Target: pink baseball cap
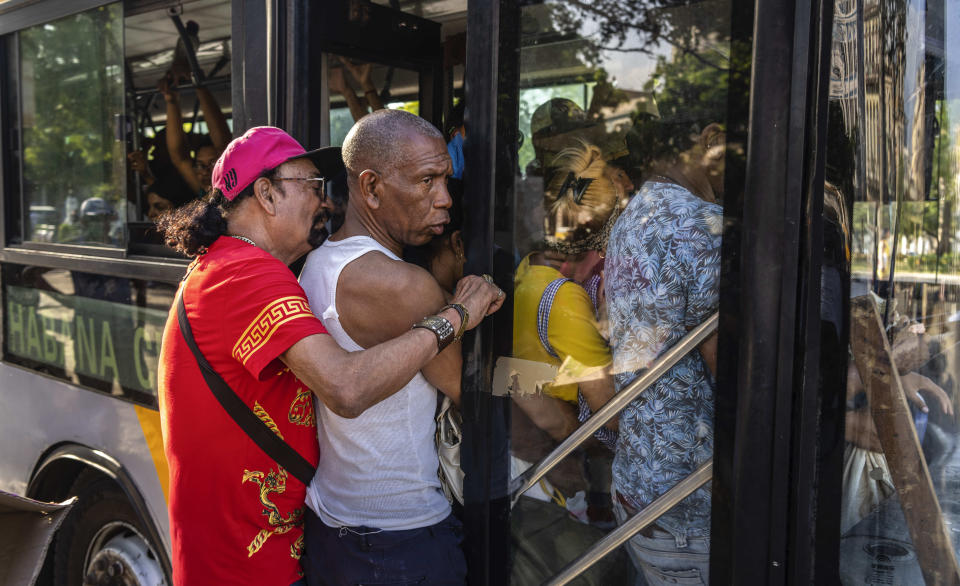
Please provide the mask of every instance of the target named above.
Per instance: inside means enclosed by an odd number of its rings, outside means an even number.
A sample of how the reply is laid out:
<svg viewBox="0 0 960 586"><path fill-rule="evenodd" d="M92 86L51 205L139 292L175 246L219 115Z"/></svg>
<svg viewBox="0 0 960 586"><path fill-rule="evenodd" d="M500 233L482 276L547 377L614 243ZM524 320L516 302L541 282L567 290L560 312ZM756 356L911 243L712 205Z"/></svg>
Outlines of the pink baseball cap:
<svg viewBox="0 0 960 586"><path fill-rule="evenodd" d="M212 172L212 187L221 191L227 200L232 200L266 171L271 170L285 162L301 158L308 158L315 164L322 176L326 177L336 175L344 169L340 147L325 147L308 152L294 139L281 129L267 126L252 127L240 137L230 142L216 163Z"/></svg>

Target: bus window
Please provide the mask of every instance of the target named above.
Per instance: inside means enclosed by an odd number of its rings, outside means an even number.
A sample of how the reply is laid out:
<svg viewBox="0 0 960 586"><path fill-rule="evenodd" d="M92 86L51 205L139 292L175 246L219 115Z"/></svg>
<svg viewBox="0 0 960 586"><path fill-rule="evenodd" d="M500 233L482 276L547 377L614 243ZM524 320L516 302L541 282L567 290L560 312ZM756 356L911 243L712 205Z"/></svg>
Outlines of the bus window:
<svg viewBox="0 0 960 586"><path fill-rule="evenodd" d="M89 273L10 264L4 264L3 271L5 305L4 354L8 360L50 375L118 396L124 396L152 406L156 405L155 389L160 340L175 288L140 280Z"/></svg>
<svg viewBox="0 0 960 586"><path fill-rule="evenodd" d="M548 1L520 8L519 92L516 99L518 142L510 214L495 215L494 277L505 289L512 283L512 351L501 353L494 374L494 394L511 397L511 474L515 478L530 469L619 392L624 390L664 351L717 311L724 168L728 77L731 69L728 1L690 2L665 8L656 3L643 3L626 14L612 2L601 7ZM712 458L715 358L710 337L519 498L512 509L513 584L538 584L550 578L615 527L621 525ZM651 583L707 583L711 513L709 483L682 500L625 545L580 574L589 583L630 583L638 573Z"/></svg>
<svg viewBox="0 0 960 586"><path fill-rule="evenodd" d="M941 0L927 2L921 9L906 1L836 0L824 204L824 262L821 286L821 378L826 390L844 399L845 448L842 457L842 488L835 530L840 536L839 571L843 583L940 583L960 580L956 528L960 518L957 487L960 470L958 444L960 356L957 351L960 334L960 208L958 204L958 137L960 133L960 31L950 26L960 15L956 4Z"/></svg>
<svg viewBox="0 0 960 586"><path fill-rule="evenodd" d="M20 116L23 153L21 174L24 207L29 210L28 228L22 238L34 241L120 247L125 246L124 225L127 216L122 125L124 91L122 6L117 3L81 13L19 32Z"/></svg>
<svg viewBox="0 0 960 586"><path fill-rule="evenodd" d="M190 3L172 17L166 8L128 13L125 19L125 34L127 83L126 150L129 205L135 212L130 215L130 253L169 256L152 224L160 214L190 202L209 190L213 164L232 137L231 76L231 3L220 0ZM189 57L192 48L195 66Z"/></svg>
<svg viewBox="0 0 960 586"><path fill-rule="evenodd" d="M329 131L330 145L342 145L343 141L354 122L369 112L384 108L404 110L419 115L420 74L414 70L368 62L328 53L327 79L330 92Z"/></svg>
<svg viewBox="0 0 960 586"><path fill-rule="evenodd" d="M10 235L14 243L77 245L126 249L133 254L170 255L152 225L158 214L189 202L208 190L213 163L232 137L230 22L230 3L223 0L195 2L178 11L111 4L17 32L19 61L9 68L19 95L10 97L18 116L22 148L15 169L22 185L23 233Z"/></svg>
<svg viewBox="0 0 960 586"><path fill-rule="evenodd" d="M4 265L4 356L11 361L88 387L155 406L156 365L160 334L176 285L136 278L136 272L115 261L107 270L98 260L126 255L175 256L162 243L153 223L158 214L193 200L209 187L212 164L231 137L230 3L224 0L191 2L176 15L163 8L115 3L21 30L9 38L20 48L10 70L11 86L20 90L9 96L15 129L18 121L22 149L10 152L10 168L22 187L22 198L7 198L11 205L22 200L22 222L9 222L8 244L50 251L64 250L86 256L88 268L73 270L43 266Z"/></svg>

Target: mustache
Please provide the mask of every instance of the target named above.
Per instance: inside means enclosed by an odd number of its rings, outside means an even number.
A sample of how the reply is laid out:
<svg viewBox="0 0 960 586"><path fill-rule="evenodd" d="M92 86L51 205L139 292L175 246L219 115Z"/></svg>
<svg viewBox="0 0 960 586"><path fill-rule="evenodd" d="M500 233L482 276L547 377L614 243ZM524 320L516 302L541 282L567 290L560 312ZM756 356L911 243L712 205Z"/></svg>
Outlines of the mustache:
<svg viewBox="0 0 960 586"><path fill-rule="evenodd" d="M326 219L326 213L318 213L314 218L313 224L307 238L307 242L312 248L316 248L322 245L329 235L324 223Z"/></svg>

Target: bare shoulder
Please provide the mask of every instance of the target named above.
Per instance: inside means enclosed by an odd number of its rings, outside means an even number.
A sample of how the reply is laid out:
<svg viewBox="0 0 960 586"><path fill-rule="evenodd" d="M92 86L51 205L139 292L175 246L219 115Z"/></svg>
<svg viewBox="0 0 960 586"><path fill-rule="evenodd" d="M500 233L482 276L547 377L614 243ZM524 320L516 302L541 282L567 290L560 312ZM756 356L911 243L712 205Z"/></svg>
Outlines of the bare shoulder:
<svg viewBox="0 0 960 586"><path fill-rule="evenodd" d="M374 295L383 294L394 295L399 291L413 293L442 295L439 285L430 273L417 265L402 261L394 260L379 252L374 251L363 255L345 267L340 277L339 287L346 287L356 293L366 292Z"/></svg>
<svg viewBox="0 0 960 586"><path fill-rule="evenodd" d="M379 252L370 252L350 263L341 273L337 288L337 305L341 321L353 339L365 347L390 339L408 330L411 325L426 315L436 312L444 303L443 292L431 274L419 266L401 261L394 260Z"/></svg>

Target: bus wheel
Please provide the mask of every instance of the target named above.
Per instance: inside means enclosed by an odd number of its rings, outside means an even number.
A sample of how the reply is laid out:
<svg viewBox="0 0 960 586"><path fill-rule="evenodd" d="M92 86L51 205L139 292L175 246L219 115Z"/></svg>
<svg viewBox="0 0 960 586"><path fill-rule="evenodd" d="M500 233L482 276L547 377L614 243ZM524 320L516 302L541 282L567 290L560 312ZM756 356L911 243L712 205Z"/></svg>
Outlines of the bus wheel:
<svg viewBox="0 0 960 586"><path fill-rule="evenodd" d="M54 582L59 585L72 586L154 586L166 584L162 568L143 530L140 522L122 492L112 480L90 472L79 475L71 494L78 495L78 501L58 533L54 553Z"/></svg>

